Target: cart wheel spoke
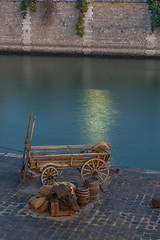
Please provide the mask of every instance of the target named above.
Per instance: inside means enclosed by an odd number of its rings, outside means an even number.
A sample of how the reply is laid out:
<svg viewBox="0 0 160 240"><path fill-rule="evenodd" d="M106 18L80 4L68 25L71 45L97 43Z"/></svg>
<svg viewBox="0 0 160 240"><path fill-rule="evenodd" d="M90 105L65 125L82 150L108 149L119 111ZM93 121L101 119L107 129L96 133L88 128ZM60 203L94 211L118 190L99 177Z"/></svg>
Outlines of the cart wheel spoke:
<svg viewBox="0 0 160 240"><path fill-rule="evenodd" d="M46 169L46 174L49 174L49 169L50 168Z"/></svg>
<svg viewBox="0 0 160 240"><path fill-rule="evenodd" d="M102 178L99 174L98 177L99 178L100 178L103 182L104 178Z"/></svg>
<svg viewBox="0 0 160 240"><path fill-rule="evenodd" d="M107 176L107 174L105 173L100 172L99 175L102 175Z"/></svg>
<svg viewBox="0 0 160 240"><path fill-rule="evenodd" d="M97 168L98 171L101 167L105 166L105 163L103 163Z"/></svg>
<svg viewBox="0 0 160 240"><path fill-rule="evenodd" d="M44 176L48 176L48 173L46 172L44 172Z"/></svg>
<svg viewBox="0 0 160 240"><path fill-rule="evenodd" d="M55 173L51 175L54 177L56 177L58 175Z"/></svg>
<svg viewBox="0 0 160 240"><path fill-rule="evenodd" d="M92 175L92 173L85 173L83 174L84 176L88 175Z"/></svg>
<svg viewBox="0 0 160 240"><path fill-rule="evenodd" d="M95 163L93 159L92 164L94 171L96 167L95 168Z"/></svg>
<svg viewBox="0 0 160 240"><path fill-rule="evenodd" d="M43 183L45 185L47 185L47 180L44 180Z"/></svg>
<svg viewBox="0 0 160 240"><path fill-rule="evenodd" d="M44 168L41 174L41 182L43 185L50 184L51 184L55 181L57 181L58 177L58 170L53 166L46 166L48 167Z"/></svg>
<svg viewBox="0 0 160 240"><path fill-rule="evenodd" d="M83 169L85 173L85 171L91 172L91 169L85 168Z"/></svg>
<svg viewBox="0 0 160 240"><path fill-rule="evenodd" d="M96 169L98 169L100 162L98 161L96 161Z"/></svg>
<svg viewBox="0 0 160 240"><path fill-rule="evenodd" d="M94 170L91 165L90 167L90 164L87 164L87 166L93 171Z"/></svg>

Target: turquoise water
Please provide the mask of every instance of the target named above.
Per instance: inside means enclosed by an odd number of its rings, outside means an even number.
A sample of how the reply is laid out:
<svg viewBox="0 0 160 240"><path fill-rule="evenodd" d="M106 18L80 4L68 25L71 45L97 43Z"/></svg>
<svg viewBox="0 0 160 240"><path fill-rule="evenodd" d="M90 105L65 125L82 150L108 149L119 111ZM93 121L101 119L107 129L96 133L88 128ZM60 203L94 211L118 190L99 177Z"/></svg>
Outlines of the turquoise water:
<svg viewBox="0 0 160 240"><path fill-rule="evenodd" d="M24 144L30 112L33 111L35 116L37 117L33 136L32 145L87 144L93 144L99 141L105 141L112 144L111 154L111 162L119 166L125 166L142 168L160 170L160 64L160 60L146 59L97 58L84 57L36 56L12 56L0 55L0 146L23 150ZM1 148L1 152L7 151Z"/></svg>

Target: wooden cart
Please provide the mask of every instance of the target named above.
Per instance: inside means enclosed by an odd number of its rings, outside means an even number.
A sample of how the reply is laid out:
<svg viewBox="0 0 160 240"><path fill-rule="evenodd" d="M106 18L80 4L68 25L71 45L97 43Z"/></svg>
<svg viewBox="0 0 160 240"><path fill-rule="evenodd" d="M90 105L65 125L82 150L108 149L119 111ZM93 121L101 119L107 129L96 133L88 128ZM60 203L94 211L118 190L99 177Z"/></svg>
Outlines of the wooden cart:
<svg viewBox="0 0 160 240"><path fill-rule="evenodd" d="M25 176L31 177L35 176L40 175L40 179L42 184L52 184L53 182L58 180L59 172L63 169L72 168L76 168L80 170L81 176L84 181L88 178L93 176L99 179L99 183L102 184L107 179L109 175L110 153L108 150L111 145L103 142L99 143L95 145L88 145L52 146L31 146L31 141L34 127L35 119L34 117L29 145L27 149L27 153L22 162L21 174L23 174L23 181ZM28 144L26 140L25 145Z"/></svg>

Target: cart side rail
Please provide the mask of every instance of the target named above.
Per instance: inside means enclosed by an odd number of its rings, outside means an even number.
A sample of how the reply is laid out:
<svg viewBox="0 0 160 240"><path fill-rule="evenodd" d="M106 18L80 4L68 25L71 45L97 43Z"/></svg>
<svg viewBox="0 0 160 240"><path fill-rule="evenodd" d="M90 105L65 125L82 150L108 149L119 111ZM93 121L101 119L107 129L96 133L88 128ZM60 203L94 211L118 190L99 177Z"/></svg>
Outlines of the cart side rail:
<svg viewBox="0 0 160 240"><path fill-rule="evenodd" d="M31 146L29 153L30 155L43 154L63 154L76 153L80 153L86 150L86 152L92 152L94 147L94 145L62 145L58 146L58 145L56 146Z"/></svg>
<svg viewBox="0 0 160 240"><path fill-rule="evenodd" d="M52 149L51 148L53 149L62 148L69 148L67 147L72 148L81 148L92 147L95 145L55 145L51 146L52 145L48 146L31 146L31 149L46 149L44 148L48 149Z"/></svg>

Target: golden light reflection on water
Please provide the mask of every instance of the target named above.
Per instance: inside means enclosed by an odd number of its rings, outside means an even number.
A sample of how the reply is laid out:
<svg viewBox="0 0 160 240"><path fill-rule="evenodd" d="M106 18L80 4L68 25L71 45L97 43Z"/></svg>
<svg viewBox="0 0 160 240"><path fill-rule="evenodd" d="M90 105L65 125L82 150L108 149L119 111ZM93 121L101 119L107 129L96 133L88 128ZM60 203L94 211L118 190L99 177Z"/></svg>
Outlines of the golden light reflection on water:
<svg viewBox="0 0 160 240"><path fill-rule="evenodd" d="M83 125L82 134L83 135L87 136L86 142L94 144L95 142L104 141L109 142L111 128L114 122L113 114L113 110L115 112L113 108L113 98L109 90L105 90L89 89L91 90L86 90L84 91L82 107L82 115L83 119L80 119L83 121ZM107 140L106 138L107 135Z"/></svg>

